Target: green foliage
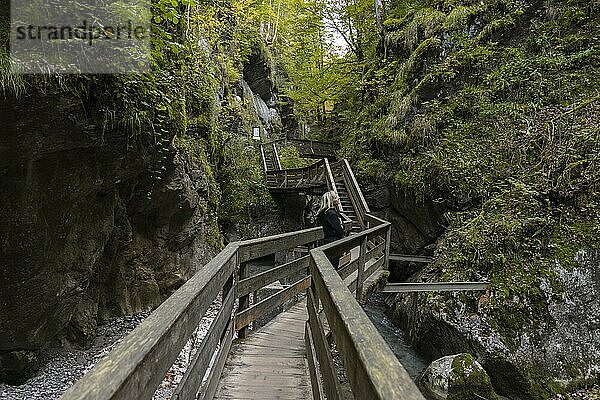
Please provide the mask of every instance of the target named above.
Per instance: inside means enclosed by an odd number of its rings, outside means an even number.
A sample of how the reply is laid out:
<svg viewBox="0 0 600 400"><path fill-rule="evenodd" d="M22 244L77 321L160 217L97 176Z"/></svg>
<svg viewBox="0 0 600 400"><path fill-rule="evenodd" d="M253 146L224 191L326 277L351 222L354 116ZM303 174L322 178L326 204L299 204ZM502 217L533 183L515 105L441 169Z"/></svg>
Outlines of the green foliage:
<svg viewBox="0 0 600 400"><path fill-rule="evenodd" d="M205 139L193 137L188 134L176 136L173 142L174 146L194 164L200 167L204 175L203 179L206 180L207 188L207 206L212 210L218 209L219 204L220 190L215 178L215 174L208 158L208 153L206 141Z"/></svg>
<svg viewBox="0 0 600 400"><path fill-rule="evenodd" d="M257 150L250 141L251 139L230 141L226 146L223 153L225 162L220 166L218 178L221 184L222 192L220 220L223 223L247 223L263 213L273 211L276 207L267 189Z"/></svg>
<svg viewBox="0 0 600 400"><path fill-rule="evenodd" d="M301 157L297 148L292 145L288 145L278 150L278 152L282 169L286 169L301 168L313 164L315 160L303 158Z"/></svg>
<svg viewBox="0 0 600 400"><path fill-rule="evenodd" d="M441 280L491 280L493 296L481 304L465 301L473 311L485 312L510 348L518 347L520 331L544 332L553 325L547 303L562 296L563 285L556 272L557 264L568 270L577 266L575 255L582 249L597 249L600 230L600 163L600 16L595 5L582 1L523 2L508 0L467 1L463 0L397 1L384 24L386 31L381 52L366 71L363 89L365 96L359 107L339 110L354 119L354 129L344 132L345 152L357 160L361 174L394 184L416 202L433 201L446 210L447 231L439 241L432 271Z"/></svg>

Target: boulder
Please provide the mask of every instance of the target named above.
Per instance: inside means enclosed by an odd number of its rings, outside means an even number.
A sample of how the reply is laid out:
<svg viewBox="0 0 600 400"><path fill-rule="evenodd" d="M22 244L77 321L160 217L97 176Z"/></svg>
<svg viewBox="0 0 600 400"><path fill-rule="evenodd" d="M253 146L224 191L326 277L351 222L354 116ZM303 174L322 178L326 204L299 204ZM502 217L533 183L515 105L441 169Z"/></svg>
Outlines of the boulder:
<svg viewBox="0 0 600 400"><path fill-rule="evenodd" d="M462 354L451 355L443 357L432 362L424 372L420 380L420 384L425 394L439 400L481 400L482 398L490 400L496 400L498 398L493 389L488 375L481 365L468 353L460 353Z"/></svg>

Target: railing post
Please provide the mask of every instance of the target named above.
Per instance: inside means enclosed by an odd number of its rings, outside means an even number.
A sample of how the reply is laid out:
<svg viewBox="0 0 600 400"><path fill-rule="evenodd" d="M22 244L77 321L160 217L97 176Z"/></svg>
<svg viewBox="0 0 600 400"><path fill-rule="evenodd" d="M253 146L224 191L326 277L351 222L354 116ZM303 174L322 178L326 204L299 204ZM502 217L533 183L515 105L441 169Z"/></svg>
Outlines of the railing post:
<svg viewBox="0 0 600 400"><path fill-rule="evenodd" d="M317 292L316 285L315 281L311 279L311 284L309 288L307 288L307 294L308 296L308 291L312 291L312 292L314 296L314 303L316 310L319 310L320 305L320 301ZM308 275L311 275L317 273L317 270L315 261L313 257L310 257L309 262ZM307 306L308 308L308 303Z"/></svg>
<svg viewBox="0 0 600 400"><path fill-rule="evenodd" d="M261 157L262 159L263 169L266 177L268 169L266 161L266 156L264 150L263 144L261 142L260 147Z"/></svg>
<svg viewBox="0 0 600 400"><path fill-rule="evenodd" d="M243 279L248 278L249 274L249 266L247 262L242 262L239 267L238 278L238 282ZM248 294L239 298L238 314L243 311L249 307L249 301L250 295ZM238 331L238 338L243 339L247 338L248 328L247 326L242 328Z"/></svg>
<svg viewBox="0 0 600 400"><path fill-rule="evenodd" d="M365 262L367 247L367 236L365 235L361 241L359 257L357 272L356 291L356 299L360 302L362 297L363 281L364 272L365 266Z"/></svg>
<svg viewBox="0 0 600 400"><path fill-rule="evenodd" d="M385 241L386 239L384 261L383 269L385 270L389 270L389 261L391 242L391 224L387 226L386 232L386 236Z"/></svg>

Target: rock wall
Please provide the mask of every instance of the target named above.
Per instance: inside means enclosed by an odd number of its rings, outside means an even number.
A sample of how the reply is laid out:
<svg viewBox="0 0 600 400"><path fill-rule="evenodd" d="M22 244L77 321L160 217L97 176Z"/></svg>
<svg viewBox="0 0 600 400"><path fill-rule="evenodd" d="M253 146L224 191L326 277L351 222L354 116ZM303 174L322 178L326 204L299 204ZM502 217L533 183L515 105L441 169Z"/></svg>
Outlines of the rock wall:
<svg viewBox="0 0 600 400"><path fill-rule="evenodd" d="M133 141L125 132L105 130L95 125L81 102L58 90L45 92L33 91L18 98L8 96L0 101L0 189L0 303L0 379L10 382L22 381L36 364L36 351L43 347L65 345L88 346L94 338L98 321L156 306L213 255L216 249L207 244L207 233L217 223L207 210L207 181L203 170L177 151L168 139L159 147L141 140Z"/></svg>
<svg viewBox="0 0 600 400"><path fill-rule="evenodd" d="M407 331L412 341L419 349L430 357L435 358L461 351L468 351L475 355L491 377L492 383L498 392L513 399L532 399L548 398L552 390L559 391L575 387L596 380L600 370L600 299L600 252L580 250L575 257L576 266L570 269L557 263L554 271L558 277L561 290L555 294L556 283L548 282L543 286L545 301L541 307L548 310L547 322L535 328L524 322L517 327L520 338L516 343L504 336L507 327L494 326L494 318L487 313L486 304L494 293L454 294L445 296L420 294L396 295L392 308L395 321ZM513 298L513 302L519 303L533 313L540 312L540 306L533 304L526 298ZM427 271L412 278L418 282Z"/></svg>
<svg viewBox="0 0 600 400"><path fill-rule="evenodd" d="M403 192L396 187L370 182L361 182L361 187L371 211L388 221L392 223L391 242L391 253L432 255L435 247L435 243L444 230L444 222L443 208L432 202L418 204ZM390 270L392 281L404 281L423 266L419 264L402 262L404 263L392 263Z"/></svg>
<svg viewBox="0 0 600 400"><path fill-rule="evenodd" d="M255 44L251 54L243 67L243 77L238 88L239 96L243 99L248 99L252 104L254 112L259 118L256 122L264 131L266 137L272 139L278 136L297 137L298 121L294 113L292 104L290 99L280 92L277 86L277 75L284 73L277 69L267 49L259 44Z"/></svg>
<svg viewBox="0 0 600 400"><path fill-rule="evenodd" d="M433 244L443 232L443 209L430 202L419 204L415 203L414 199L407 195L399 189L380 184L378 185L368 184L362 189L372 212L383 215L392 223L392 252L411 254L431 253Z"/></svg>

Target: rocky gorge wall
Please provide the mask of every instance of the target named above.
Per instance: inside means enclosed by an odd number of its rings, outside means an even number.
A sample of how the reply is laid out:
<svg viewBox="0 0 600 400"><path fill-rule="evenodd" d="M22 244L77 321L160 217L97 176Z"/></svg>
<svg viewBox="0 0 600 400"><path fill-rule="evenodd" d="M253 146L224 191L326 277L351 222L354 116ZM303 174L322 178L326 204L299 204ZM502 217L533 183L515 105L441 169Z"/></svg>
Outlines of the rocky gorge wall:
<svg viewBox="0 0 600 400"><path fill-rule="evenodd" d="M193 90L188 84L167 77L154 90L149 82L108 77L88 80L75 77L66 84L48 79L25 81L21 90L4 90L0 103L0 381L20 383L36 371L39 349L69 346L88 347L95 338L97 325L110 318L155 308L221 249L224 241L279 233L288 228L266 189L259 158L252 139L252 127L260 126L267 138L281 132L282 126L271 66L263 53L255 52L240 69L239 79L232 82L215 72L224 67L213 61L186 77L201 85ZM107 118L102 112L129 95L135 118L154 115L147 132L136 132ZM155 110L146 111L138 103L140 93L146 92L145 105Z"/></svg>
<svg viewBox="0 0 600 400"><path fill-rule="evenodd" d="M57 346L66 341L75 346L88 346L94 338L97 323L108 318L154 307L202 266L218 249L220 240L215 218L208 205L209 177L204 170L166 140L160 148L141 141L130 142L127 133L116 131L100 132L79 102L57 91L49 93L33 92L21 97L6 97L0 104L1 125L0 189L0 263L2 267L0 329L0 375L3 380L21 380L22 372L35 365L36 351L45 346Z"/></svg>
<svg viewBox="0 0 600 400"><path fill-rule="evenodd" d="M392 307L396 319L409 333L412 340L433 358L463 352L475 354L490 376L498 394L515 399L545 399L598 379L598 342L597 257L600 228L598 177L600 99L598 95L600 48L597 35L600 25L597 2L583 1L490 0L424 1L392 1L383 24L377 64L370 74L372 86L365 87L371 101L357 117L357 128L347 152L355 155L358 174L385 182L389 193L406 193L407 203L421 211L405 210L393 201L381 208L396 225L397 249L433 255L435 262L410 276L410 281L490 281L489 293L435 293L397 296ZM432 220L441 225L441 230L429 235ZM357 151L355 143L364 143Z"/></svg>
<svg viewBox="0 0 600 400"><path fill-rule="evenodd" d="M395 321L407 331L411 340L425 355L432 359L460 352L469 352L476 357L488 373L497 392L513 399L536 399L547 398L551 394L595 382L600 371L600 331L598 323L600 312L600 302L598 298L600 283L598 272L600 264L600 254L596 251L580 250L575 257L577 265L571 269L557 263L554 270L558 275L562 289L559 294L548 281L543 285L544 303L536 304L526 297L513 297L512 302L519 304L530 313L547 313L546 322L535 326L513 314L508 314L507 318L513 318L513 326L498 326L495 322L496 318L487 306L495 295L494 291L467 295L456 293L451 295L427 294L396 295L394 299L390 299L391 309ZM426 274L431 282L441 279L432 269L426 270L410 279L418 282ZM506 335L507 329L516 332L516 340Z"/></svg>

